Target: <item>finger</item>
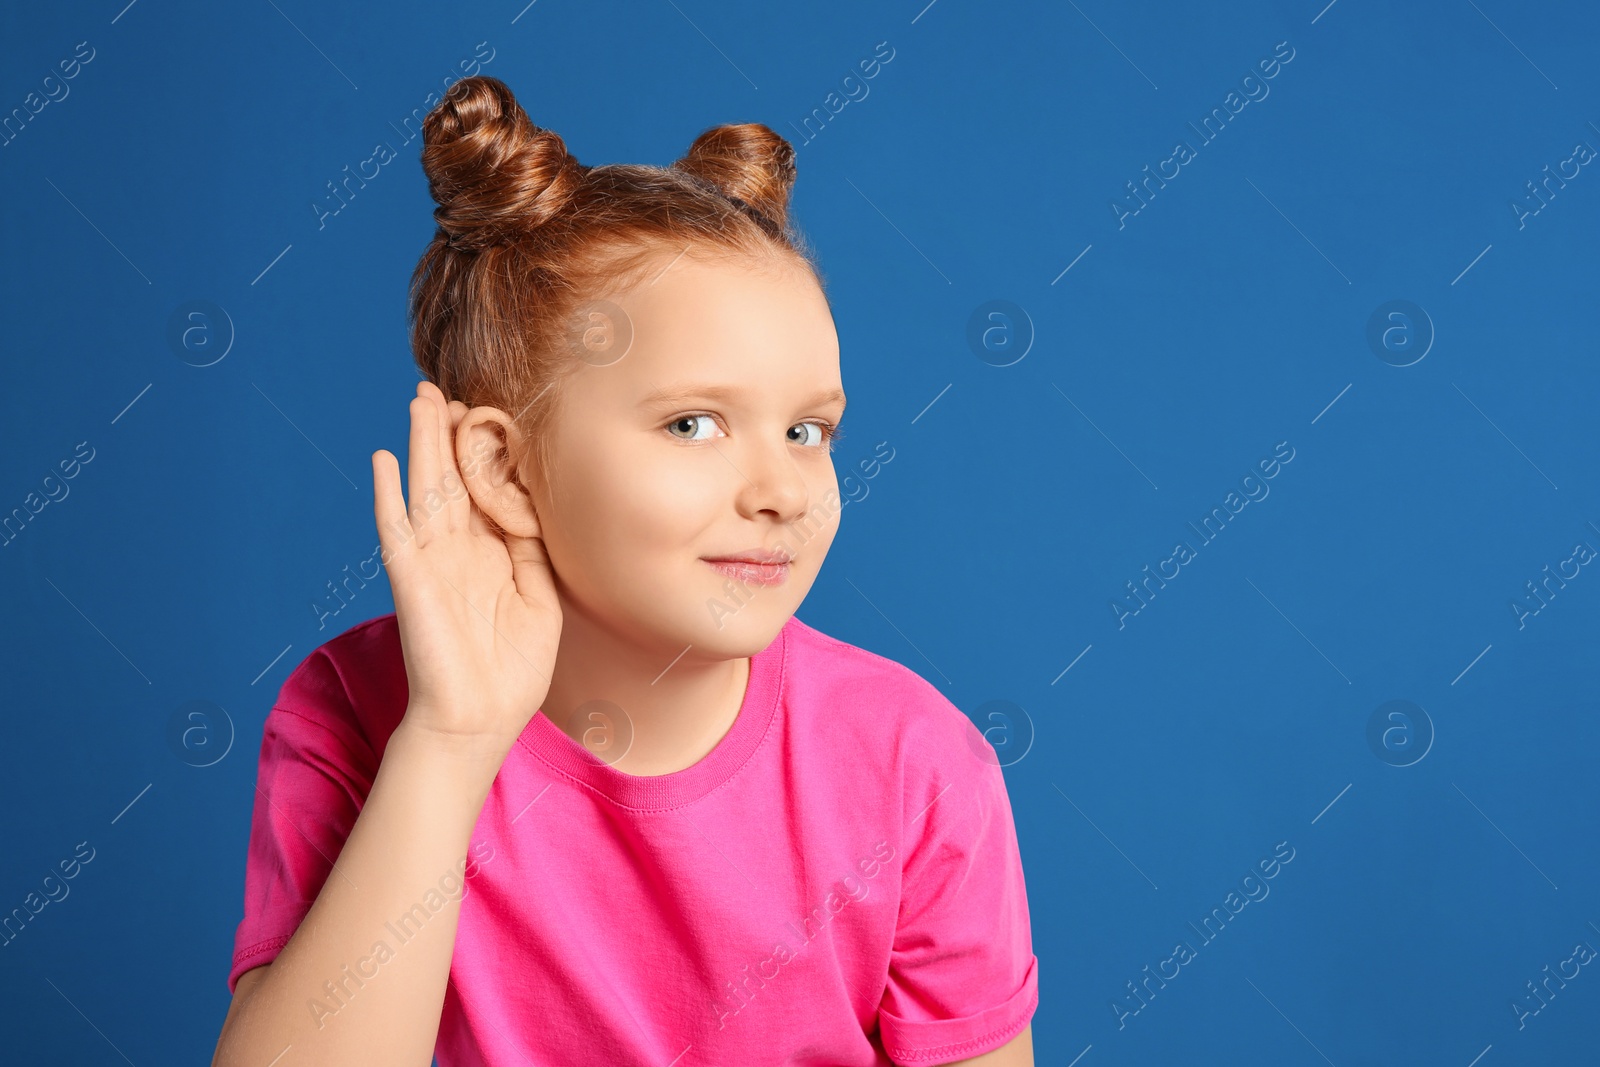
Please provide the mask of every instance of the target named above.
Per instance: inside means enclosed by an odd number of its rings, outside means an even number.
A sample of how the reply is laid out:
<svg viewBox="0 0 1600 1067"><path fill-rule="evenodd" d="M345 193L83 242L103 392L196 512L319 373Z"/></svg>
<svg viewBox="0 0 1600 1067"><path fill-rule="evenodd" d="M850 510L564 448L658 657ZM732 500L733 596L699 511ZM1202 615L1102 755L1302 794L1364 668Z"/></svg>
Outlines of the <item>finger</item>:
<svg viewBox="0 0 1600 1067"><path fill-rule="evenodd" d="M448 405L451 433L451 454L455 457L457 473L465 480L472 476L476 469L473 457L469 454L463 463L462 452L467 451L457 436L461 422L470 409L465 403L457 400L451 400Z"/></svg>
<svg viewBox="0 0 1600 1067"><path fill-rule="evenodd" d="M379 450L371 454L374 486L374 517L380 541L381 561L387 568L409 543L411 530L401 489L398 461L394 455L386 450Z"/></svg>
<svg viewBox="0 0 1600 1067"><path fill-rule="evenodd" d="M421 386L433 409L433 427L432 444L437 464L436 476L433 485L437 495L431 498L428 507L430 516L437 521L439 532L450 530L453 518L450 500L457 476L455 468L447 403L440 389L429 381Z"/></svg>
<svg viewBox="0 0 1600 1067"><path fill-rule="evenodd" d="M409 473L409 511L418 546L425 546L431 541L430 510L438 501L437 488L439 481L437 406L427 394L432 384L424 382L418 385L418 396L412 400L409 407L411 418Z"/></svg>
<svg viewBox="0 0 1600 1067"><path fill-rule="evenodd" d="M525 598L542 598L553 581L554 573L548 552L541 538L535 537L521 537L505 533L504 540L513 568L513 580L519 594Z"/></svg>
<svg viewBox="0 0 1600 1067"><path fill-rule="evenodd" d="M468 523L468 530L475 537L489 537L500 539L502 535L500 530L474 502L471 507Z"/></svg>
<svg viewBox="0 0 1600 1067"><path fill-rule="evenodd" d="M456 400L450 400L447 406L450 430L451 454L456 460L457 471L465 478L472 473L471 463L463 464L461 460L461 445L456 436L462 421L470 409L463 402Z"/></svg>
<svg viewBox="0 0 1600 1067"><path fill-rule="evenodd" d="M471 502L458 465L456 451L455 429L460 420L455 408L459 407L465 413L465 406L459 402L447 402L442 392L435 387L434 391L439 423L440 487L443 497L440 516L441 528L456 531L467 531L469 524Z"/></svg>

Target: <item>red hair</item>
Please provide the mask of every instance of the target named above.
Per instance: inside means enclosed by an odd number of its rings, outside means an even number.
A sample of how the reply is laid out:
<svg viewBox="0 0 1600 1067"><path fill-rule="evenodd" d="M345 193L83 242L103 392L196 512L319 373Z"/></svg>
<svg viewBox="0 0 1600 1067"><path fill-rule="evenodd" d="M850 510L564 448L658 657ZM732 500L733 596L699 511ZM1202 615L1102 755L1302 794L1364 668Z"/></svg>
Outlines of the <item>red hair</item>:
<svg viewBox="0 0 1600 1067"><path fill-rule="evenodd" d="M824 279L811 252L789 218L789 198L796 174L791 143L761 124L726 124L707 129L696 138L684 156L668 167L622 164L584 166L569 153L560 135L533 125L502 80L476 75L456 82L424 121L422 159L439 226L412 275L409 296L410 339L416 365L449 399L506 410L533 445L535 462L548 473L547 435L539 432L556 409L560 391L552 388L565 370L577 365L572 341L584 329L585 305L605 294L621 293L644 279L660 254L703 253L761 264L785 257L804 264L821 285Z"/></svg>

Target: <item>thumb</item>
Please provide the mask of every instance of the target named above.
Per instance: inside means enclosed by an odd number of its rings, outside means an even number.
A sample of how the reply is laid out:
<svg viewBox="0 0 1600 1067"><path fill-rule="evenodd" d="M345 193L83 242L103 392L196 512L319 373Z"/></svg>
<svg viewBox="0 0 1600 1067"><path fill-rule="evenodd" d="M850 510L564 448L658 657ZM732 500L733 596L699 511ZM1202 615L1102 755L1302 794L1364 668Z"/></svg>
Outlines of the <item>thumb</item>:
<svg viewBox="0 0 1600 1067"><path fill-rule="evenodd" d="M548 595L553 589L554 572L548 551L541 538L536 536L518 536L506 532L504 540L512 566L514 583L519 594L526 598Z"/></svg>

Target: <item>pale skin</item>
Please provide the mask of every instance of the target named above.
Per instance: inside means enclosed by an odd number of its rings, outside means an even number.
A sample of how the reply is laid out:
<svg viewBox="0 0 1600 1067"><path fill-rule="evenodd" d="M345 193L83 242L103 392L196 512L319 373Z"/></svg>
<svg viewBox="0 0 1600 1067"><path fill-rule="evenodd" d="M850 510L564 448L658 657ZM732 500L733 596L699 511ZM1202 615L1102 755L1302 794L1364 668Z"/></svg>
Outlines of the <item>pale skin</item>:
<svg viewBox="0 0 1600 1067"><path fill-rule="evenodd" d="M542 475L508 412L448 401L432 383L420 383L411 407L410 512L401 493L398 461L383 449L373 455L375 510L395 602L411 698L364 807L312 911L273 963L240 976L213 1064L266 1064L290 1044L294 1063L380 1062L426 1066L431 1061L459 911L454 901L333 1020L317 1027L304 1007L323 979L365 952L385 919L460 858L500 764L537 709L581 745L597 737L582 705L599 698L623 710L633 738L625 753L596 752L625 774L660 776L695 764L717 745L738 715L753 655L768 645L808 592L838 528L838 490L825 427L839 423L844 407L837 336L825 298L811 272L790 259L730 262L689 255L661 258L662 271L631 292L610 296L632 325L633 345L615 362L584 364L564 379L551 434L552 486ZM786 582L728 595L727 579L703 560L754 548L783 548L794 555ZM991 1067L1032 1067L1031 1025L1004 1047L959 1063ZM648 400L655 390L707 384L729 392ZM719 619L708 600L738 607Z"/></svg>

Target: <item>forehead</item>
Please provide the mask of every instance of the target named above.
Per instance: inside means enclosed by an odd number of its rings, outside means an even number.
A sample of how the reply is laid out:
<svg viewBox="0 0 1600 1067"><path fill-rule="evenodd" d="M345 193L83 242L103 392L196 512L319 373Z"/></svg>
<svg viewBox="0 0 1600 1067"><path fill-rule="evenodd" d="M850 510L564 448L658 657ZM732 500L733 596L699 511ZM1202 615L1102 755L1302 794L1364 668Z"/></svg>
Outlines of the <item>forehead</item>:
<svg viewBox="0 0 1600 1067"><path fill-rule="evenodd" d="M804 264L783 256L755 262L748 259L710 259L687 254L661 257L658 267L630 290L612 299L625 315L632 337L626 356L609 365L583 367L577 376L587 387L622 398L641 399L664 387L687 383L760 390L796 390L808 395L840 386L838 338L827 302L815 277Z"/></svg>

